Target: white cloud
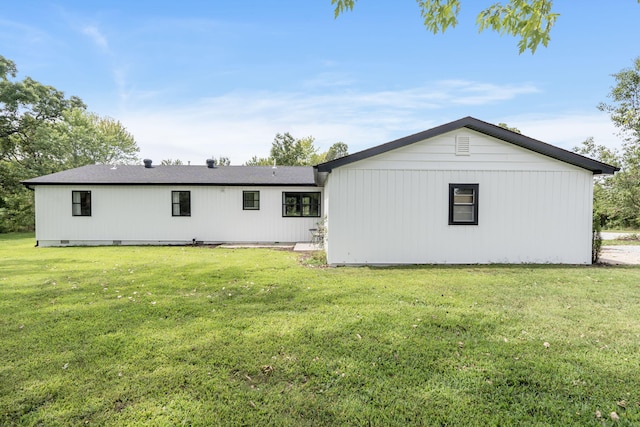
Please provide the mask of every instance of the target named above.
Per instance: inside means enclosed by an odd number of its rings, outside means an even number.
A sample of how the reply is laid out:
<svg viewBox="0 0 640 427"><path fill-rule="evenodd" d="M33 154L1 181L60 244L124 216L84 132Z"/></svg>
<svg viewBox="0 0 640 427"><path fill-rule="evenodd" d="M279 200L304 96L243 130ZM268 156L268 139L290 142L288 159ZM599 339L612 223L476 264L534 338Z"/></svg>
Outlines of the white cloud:
<svg viewBox="0 0 640 427"><path fill-rule="evenodd" d="M117 49L111 49L108 41L106 37L98 27L94 25L84 25L79 29L83 34L89 37L91 41L101 49L107 62L107 67L110 67L114 83L117 91L119 102L123 104L129 102L133 91L130 87L128 81L128 70L129 66L122 60ZM133 95L138 98L144 98L143 93L139 92Z"/></svg>
<svg viewBox="0 0 640 427"><path fill-rule="evenodd" d="M532 84L496 84L457 80L448 80L414 88L373 92L340 91L310 95L296 92L231 92L219 97L203 98L189 105L155 107L144 101L146 106L114 113L135 136L141 149L141 156L151 158L157 162L168 157L203 165L207 156L229 156L233 164L242 164L254 155L267 156L275 133L289 132L296 137L314 136L318 147L323 151L337 141L345 141L354 152L439 125L468 115L469 106L488 106L514 101L525 95L536 93L538 89ZM610 143L611 127L607 119L596 114L567 113L555 116L511 116L498 120L520 128L524 134L569 149L590 136L594 136L599 143Z"/></svg>
<svg viewBox="0 0 640 427"><path fill-rule="evenodd" d="M451 80L442 82L447 91L444 98L460 105L483 105L512 99L520 95L538 93L539 91L533 84L505 85L459 80ZM455 95L454 99L450 99L451 95Z"/></svg>
<svg viewBox="0 0 640 427"><path fill-rule="evenodd" d="M86 35L97 45L104 50L108 50L109 46L108 42L106 38L100 31L96 26L91 25L87 25L82 28L82 33Z"/></svg>
<svg viewBox="0 0 640 427"><path fill-rule="evenodd" d="M606 113L598 112L569 112L551 115L547 114L534 114L506 117L504 121L510 125L516 127L524 134L530 137L570 150L574 147L579 145L589 137L594 137L595 143L612 148L620 148L621 140L616 134L617 130Z"/></svg>

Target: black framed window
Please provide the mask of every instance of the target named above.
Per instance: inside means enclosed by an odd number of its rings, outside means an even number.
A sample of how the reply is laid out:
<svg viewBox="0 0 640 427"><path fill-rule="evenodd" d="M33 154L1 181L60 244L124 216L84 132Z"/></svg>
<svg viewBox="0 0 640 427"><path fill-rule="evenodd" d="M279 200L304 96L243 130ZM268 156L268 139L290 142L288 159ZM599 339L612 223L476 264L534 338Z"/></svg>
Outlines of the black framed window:
<svg viewBox="0 0 640 427"><path fill-rule="evenodd" d="M172 191L172 216L191 216L190 191Z"/></svg>
<svg viewBox="0 0 640 427"><path fill-rule="evenodd" d="M243 191L243 210L260 210L260 191Z"/></svg>
<svg viewBox="0 0 640 427"><path fill-rule="evenodd" d="M320 217L320 192L283 192L283 217Z"/></svg>
<svg viewBox="0 0 640 427"><path fill-rule="evenodd" d="M91 191L72 191L72 216L91 216Z"/></svg>
<svg viewBox="0 0 640 427"><path fill-rule="evenodd" d="M478 200L479 184L449 184L449 225L478 225Z"/></svg>

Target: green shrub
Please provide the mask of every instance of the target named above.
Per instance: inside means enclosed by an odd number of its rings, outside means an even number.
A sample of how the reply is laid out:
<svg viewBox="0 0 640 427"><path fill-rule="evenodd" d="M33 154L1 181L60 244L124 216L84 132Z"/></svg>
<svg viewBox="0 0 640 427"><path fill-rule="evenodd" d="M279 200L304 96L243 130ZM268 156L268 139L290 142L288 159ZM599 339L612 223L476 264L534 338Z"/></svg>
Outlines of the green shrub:
<svg viewBox="0 0 640 427"><path fill-rule="evenodd" d="M602 245L601 224L599 216L594 214L592 224L593 224L592 229L592 263L597 263L600 257Z"/></svg>

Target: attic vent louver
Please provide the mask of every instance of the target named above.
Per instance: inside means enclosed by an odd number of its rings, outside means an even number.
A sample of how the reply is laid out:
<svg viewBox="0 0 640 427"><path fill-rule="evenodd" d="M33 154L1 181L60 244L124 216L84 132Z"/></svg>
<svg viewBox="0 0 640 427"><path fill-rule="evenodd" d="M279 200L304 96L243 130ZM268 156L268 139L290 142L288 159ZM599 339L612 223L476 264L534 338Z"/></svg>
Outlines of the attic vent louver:
<svg viewBox="0 0 640 427"><path fill-rule="evenodd" d="M215 160L211 159L207 159L206 162L208 168L215 168Z"/></svg>
<svg viewBox="0 0 640 427"><path fill-rule="evenodd" d="M455 149L455 154L458 155L470 155L470 137L466 136L457 136L456 138Z"/></svg>
<svg viewBox="0 0 640 427"><path fill-rule="evenodd" d="M144 159L143 161L145 168L152 168L152 160L150 159Z"/></svg>

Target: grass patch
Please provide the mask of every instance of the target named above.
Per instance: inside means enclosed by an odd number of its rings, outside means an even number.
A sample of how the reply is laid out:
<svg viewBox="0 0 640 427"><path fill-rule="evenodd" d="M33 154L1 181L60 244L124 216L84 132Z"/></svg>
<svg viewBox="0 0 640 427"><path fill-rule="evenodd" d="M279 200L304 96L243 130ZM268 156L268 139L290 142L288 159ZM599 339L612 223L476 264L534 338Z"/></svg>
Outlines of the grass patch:
<svg viewBox="0 0 640 427"><path fill-rule="evenodd" d="M306 253L300 256L301 263L306 266L311 267L321 268L328 267L327 264L326 255L325 251L314 251Z"/></svg>
<svg viewBox="0 0 640 427"><path fill-rule="evenodd" d="M640 244L640 240L617 239L611 239L613 240L603 240L603 246L639 246Z"/></svg>
<svg viewBox="0 0 640 427"><path fill-rule="evenodd" d="M32 235L0 236L0 425L431 425L611 425L610 412L617 412L620 426L640 424L640 267L500 266L432 266L385 268L311 268L296 253L278 250L165 247L35 248Z"/></svg>
<svg viewBox="0 0 640 427"><path fill-rule="evenodd" d="M603 240L603 246L635 246L640 245L640 234L628 234L630 235L620 236L619 238L610 240Z"/></svg>

